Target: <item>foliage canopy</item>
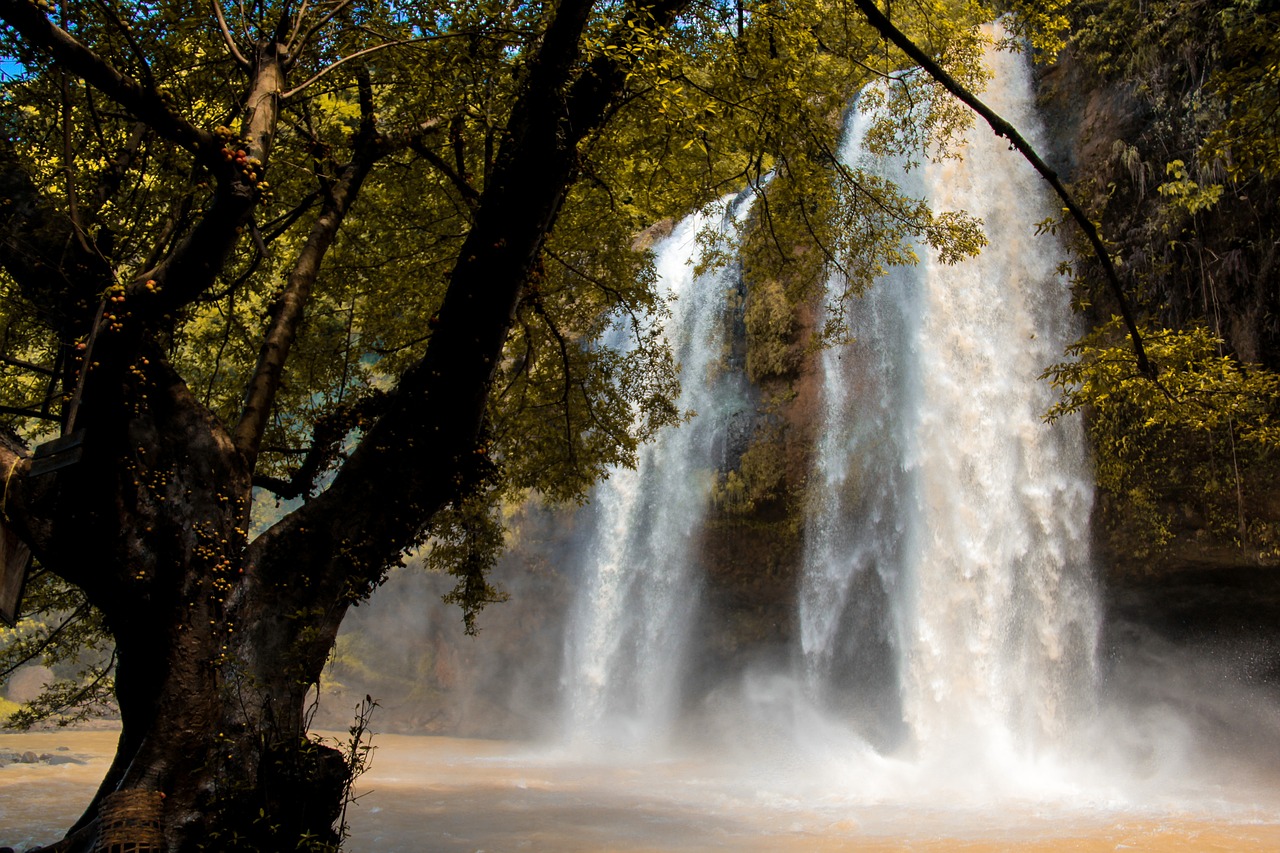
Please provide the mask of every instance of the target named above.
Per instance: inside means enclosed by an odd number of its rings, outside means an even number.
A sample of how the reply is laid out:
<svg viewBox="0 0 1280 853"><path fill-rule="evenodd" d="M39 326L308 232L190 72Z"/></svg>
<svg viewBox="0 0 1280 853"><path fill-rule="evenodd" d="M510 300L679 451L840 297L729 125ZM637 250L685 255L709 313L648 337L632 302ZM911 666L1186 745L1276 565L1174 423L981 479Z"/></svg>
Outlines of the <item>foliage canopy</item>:
<svg viewBox="0 0 1280 853"><path fill-rule="evenodd" d="M579 501L610 466L634 464L639 443L676 420L677 368L662 336L667 309L636 233L747 187L765 199L744 238L748 266L785 287L778 309L815 296L830 262L843 265L847 290L829 296L837 307L888 266L913 260L903 241L920 237L958 257L981 247L979 225L959 212L936 214L880 178L840 166L835 153L848 100L870 80L885 80L878 145L945 153L945 142L969 117L865 25L854 5L840 2L390 3L367 0L245 4L3 1L0 49L24 70L4 84L0 272L0 410L14 455L73 426L112 436L115 469L101 499L141 510L118 518L123 545L87 600L85 613L122 594L155 597L175 533L229 525L212 565L224 572L260 543L316 529L317 499L337 483L360 483L358 503L402 532L337 545L342 606L369 593L405 549L429 542L429 563L459 576L454 593L470 631L479 607L502 596L483 576L503 540L498 504L535 491L554 501ZM490 275L514 295L495 359L485 358L478 428L462 452L440 445L446 482L438 505L395 497L423 463L353 474L349 462L393 442L430 444L423 421L387 426L433 357L470 334L468 312L446 304L461 278L517 245L525 255ZM195 417L233 444L254 488L248 495L211 485L238 508L231 522L205 522L196 508L172 509L189 451L162 452L156 389L177 387ZM895 20L959 79L981 83L979 23L994 13L980 2L929 0L896 9ZM526 137L538 117L529 93L551 98L543 112L569 111L556 134L572 143L539 161ZM8 644L11 664L68 631L28 622L29 641ZM542 213L520 200L542 169L558 181ZM58 549L36 546L37 562L75 587L85 580L59 563ZM292 508L267 535L251 524L273 500ZM235 596L236 581L217 579L211 601L219 606ZM20 529L43 529L37 514L10 512ZM570 18L581 28L561 43L555 27ZM51 607L36 586L31 607ZM218 482L217 464L199 475ZM91 666L87 680L109 685Z"/></svg>

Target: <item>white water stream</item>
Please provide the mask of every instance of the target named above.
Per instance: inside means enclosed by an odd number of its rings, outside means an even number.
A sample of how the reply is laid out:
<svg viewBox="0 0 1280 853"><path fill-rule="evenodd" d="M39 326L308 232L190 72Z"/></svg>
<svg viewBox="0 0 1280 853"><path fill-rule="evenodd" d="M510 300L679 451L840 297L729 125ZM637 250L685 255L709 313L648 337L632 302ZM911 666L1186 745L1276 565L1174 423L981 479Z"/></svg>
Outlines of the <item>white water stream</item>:
<svg viewBox="0 0 1280 853"><path fill-rule="evenodd" d="M578 747L605 746L615 749L651 749L665 740L678 713L686 640L698 607L697 539L709 498L725 421L744 407L744 379L727 371L726 303L737 286L737 270L730 266L695 276L699 233L708 228L730 232L736 227L734 202L728 201L684 220L654 247L659 283L674 312L665 332L681 367L682 387L678 408L697 414L693 422L663 431L642 452L636 469L615 468L592 493L588 538L581 550L581 586L569 623L563 676L566 738Z"/></svg>
<svg viewBox="0 0 1280 853"><path fill-rule="evenodd" d="M1120 660L1102 660L1086 539L1091 497L1077 425L1041 423L1050 393L1035 378L1073 335L1064 284L1055 275L1058 247L1031 229L1054 209L1031 170L980 126L960 162L923 166L904 180L938 207L966 209L983 218L992 243L982 257L951 269L932 261L890 274L851 309L857 341L824 355L824 422L813 475L793 665L753 664L733 687L690 685L690 633L702 609L698 538L727 423L749 404L744 381L728 369L725 296L738 285L732 269L695 279L696 232L723 219L717 212L683 222L657 248L661 280L675 298L668 333L685 372L682 405L700 416L646 448L637 471L614 471L581 517L581 547L568 559L580 584L563 636L554 631L562 704L557 714L559 737L540 744L378 734L373 769L352 812L354 853L785 851L1255 851L1280 850L1280 707L1270 682L1246 683L1274 657L1274 649L1187 652L1127 622ZM52 841L77 816L108 764L114 732L60 732L0 736L0 749L65 755L74 761L0 766L0 846ZM1018 57L996 55L997 78L986 99L1037 141L1025 69ZM518 683L524 649L502 644L502 612L495 612L474 648L497 639L504 681ZM855 118L843 150L858 162L860 129ZM441 654L435 668L466 674Z"/></svg>
<svg viewBox="0 0 1280 853"><path fill-rule="evenodd" d="M878 747L910 752L917 763L947 765L946 777L963 787L992 776L1014 785L1020 768L1041 763L1092 706L1099 618L1088 548L1092 487L1078 418L1046 426L1041 417L1053 402L1052 389L1037 378L1075 336L1067 284L1056 269L1063 255L1054 238L1035 235L1035 225L1056 211L1049 187L981 123L969 132L957 159L925 164L908 174L896 160L872 158L861 145L870 118L854 112L842 153L846 163L893 179L927 198L934 210L964 210L982 219L991 244L977 257L951 266L923 247L919 266L892 271L850 309L853 344L826 352L822 362L825 400L811 489L812 506L801 595L801 641L808 688L830 713L847 705L865 733ZM994 52L988 58L996 77L986 102L1041 146L1028 69L1020 56Z"/></svg>

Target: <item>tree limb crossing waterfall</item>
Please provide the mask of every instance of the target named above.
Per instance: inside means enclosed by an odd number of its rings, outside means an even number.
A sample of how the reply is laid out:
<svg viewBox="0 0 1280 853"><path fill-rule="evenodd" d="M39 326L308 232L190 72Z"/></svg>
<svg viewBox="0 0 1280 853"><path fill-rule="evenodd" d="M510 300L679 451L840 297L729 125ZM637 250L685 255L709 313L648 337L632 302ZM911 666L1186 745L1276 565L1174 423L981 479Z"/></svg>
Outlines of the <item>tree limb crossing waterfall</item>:
<svg viewBox="0 0 1280 853"><path fill-rule="evenodd" d="M1043 423L1053 392L1038 376L1075 336L1068 287L1056 268L1063 254L1055 239L1034 232L1056 210L1037 174L982 126L970 130L957 158L906 169L900 161L866 154L862 143L871 119L854 110L842 152L846 164L893 180L939 210L966 210L982 219L991 244L978 257L950 266L925 250L918 266L893 269L848 308L854 340L822 355L823 407L809 490L797 636L802 684L827 721L848 725L877 752L912 758L918 768L948 763L1021 784L1013 771L1044 760L1093 703L1099 611L1091 577L1088 536L1092 489L1079 423ZM694 276L699 230L733 227L730 214L706 213L688 218L656 247L658 274L675 301L667 333L684 371L681 405L698 416L645 447L636 470L616 470L593 494L582 545L580 591L568 625L564 674L565 732L570 743L651 748L667 739L679 717L690 624L698 618L700 577L696 543L730 418L748 405L745 378L727 368L726 295L738 286L735 268ZM1028 69L1022 56L992 51L990 103L1038 142Z"/></svg>
<svg viewBox="0 0 1280 853"><path fill-rule="evenodd" d="M722 451L724 428L730 417L745 410L745 379L727 369L726 313L729 295L740 285L736 264L695 276L700 232L711 227L730 237L737 213L750 205L742 198L722 203L682 221L655 248L657 274L673 305L666 335L681 367L682 387L679 407L696 415L690 423L664 431L642 451L636 469L616 469L593 491L586 540L581 549L581 588L568 627L565 674L566 734L570 743L646 749L660 744L669 733L677 713L686 639L697 608L699 583L695 546Z"/></svg>
<svg viewBox="0 0 1280 853"><path fill-rule="evenodd" d="M1053 390L1037 378L1075 336L1067 284L1056 269L1063 252L1052 237L1033 233L1056 209L1037 174L982 124L969 131L958 158L906 170L897 162L865 153L862 143L870 118L855 111L848 126L842 155L847 165L894 179L937 209L964 209L982 218L990 243L980 256L950 267L924 251L919 266L893 270L849 309L853 342L823 354L824 407L814 462L800 604L800 638L806 691L830 712L844 713L872 745L912 755L917 762L1008 775L1049 755L1093 702L1099 614L1087 547L1092 486L1079 422L1044 424ZM995 74L986 101L1039 144L1028 66L1021 56L993 51L987 59Z"/></svg>

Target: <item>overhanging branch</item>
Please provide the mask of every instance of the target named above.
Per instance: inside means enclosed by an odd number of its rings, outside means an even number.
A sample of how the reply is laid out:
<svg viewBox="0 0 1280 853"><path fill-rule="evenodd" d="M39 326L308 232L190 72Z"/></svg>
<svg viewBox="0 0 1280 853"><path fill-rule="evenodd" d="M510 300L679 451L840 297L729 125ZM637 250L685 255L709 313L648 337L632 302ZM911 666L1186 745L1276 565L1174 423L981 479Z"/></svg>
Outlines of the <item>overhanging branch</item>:
<svg viewBox="0 0 1280 853"><path fill-rule="evenodd" d="M1143 375L1152 380L1157 378L1157 368L1148 360L1137 325L1113 262L1096 227L1065 187L1057 175L1008 121L998 115L956 80L900 30L881 12L873 0L854 0L870 24L955 97L983 118L996 134L1007 139L1051 186L1088 240L1104 270L1105 275L1128 332L1139 369Z"/></svg>
<svg viewBox="0 0 1280 853"><path fill-rule="evenodd" d="M230 55L242 69L248 70L252 67L249 61L238 48L226 22L221 5L221 0L212 0L212 5L219 28Z"/></svg>
<svg viewBox="0 0 1280 853"><path fill-rule="evenodd" d="M117 102L136 117L148 123L158 133L190 151L211 157L218 147L211 134L194 126L170 107L157 89L143 85L113 67L92 50L52 22L36 5L25 0L0 0L0 19L10 26L32 46L44 52L63 65L66 70L79 76Z"/></svg>

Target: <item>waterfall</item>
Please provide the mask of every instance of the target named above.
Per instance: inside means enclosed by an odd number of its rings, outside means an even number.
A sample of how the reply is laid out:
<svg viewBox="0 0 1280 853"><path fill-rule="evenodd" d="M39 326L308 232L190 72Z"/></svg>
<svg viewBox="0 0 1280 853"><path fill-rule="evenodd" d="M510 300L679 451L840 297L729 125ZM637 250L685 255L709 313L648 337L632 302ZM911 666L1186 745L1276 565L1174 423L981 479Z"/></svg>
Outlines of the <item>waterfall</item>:
<svg viewBox="0 0 1280 853"><path fill-rule="evenodd" d="M800 641L807 691L831 711L847 714L868 741L882 749L905 748L919 760L1016 764L1032 760L1059 740L1091 696L1099 612L1091 580L1088 532L1092 487L1079 423L1042 423L1053 393L1038 376L1075 336L1067 284L1056 269L1063 252L1052 237L1035 234L1035 224L1056 213L1055 201L1034 171L982 124L969 131L957 160L926 163L906 174L899 163L871 158L860 146L869 119L853 114L842 153L848 165L885 173L938 209L963 209L982 219L991 244L978 257L950 267L922 248L920 265L895 270L849 307L854 342L825 354L822 365L825 401L812 477L800 602ZM1022 57L994 51L987 57L995 78L985 99L1033 142L1040 143L1028 69Z"/></svg>
<svg viewBox="0 0 1280 853"><path fill-rule="evenodd" d="M736 226L735 212L746 203L728 201L685 219L654 247L659 285L672 303L673 313L664 332L681 368L680 410L696 413L692 422L664 430L642 449L636 469L615 468L592 492L581 555L579 590L569 622L564 673L566 736L572 744L651 748L662 743L678 711L688 632L698 607L697 543L715 473L720 464L727 420L745 408L745 382L739 374L727 372L726 305L738 286L738 270L730 265L695 276L700 231L713 227L728 236Z"/></svg>

